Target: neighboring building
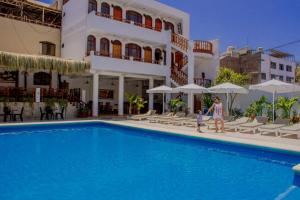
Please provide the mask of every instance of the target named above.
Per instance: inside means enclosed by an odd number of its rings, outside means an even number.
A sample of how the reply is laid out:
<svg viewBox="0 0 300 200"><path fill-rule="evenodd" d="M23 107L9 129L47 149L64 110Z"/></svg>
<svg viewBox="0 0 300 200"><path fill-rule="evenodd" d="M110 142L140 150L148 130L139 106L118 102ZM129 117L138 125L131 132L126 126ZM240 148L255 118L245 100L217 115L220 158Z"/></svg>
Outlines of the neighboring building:
<svg viewBox="0 0 300 200"><path fill-rule="evenodd" d="M60 57L60 45L61 11L57 5L57 4L50 5L34 1L8 0L10 1L0 1L0 51L34 55L47 55ZM29 88L42 87L50 87L42 83L49 83L49 77L49 72L43 71L35 73L25 73L22 71L12 71L8 72L0 69L0 86L12 86ZM52 88L57 88L56 74L58 73L53 72Z"/></svg>
<svg viewBox="0 0 300 200"><path fill-rule="evenodd" d="M90 62L93 76L93 90L88 94L89 98L93 97L93 115L97 117L98 111L105 107L112 106L118 110L118 114L121 115L128 110L129 105L124 98L124 93L136 93L149 101L149 109L160 109L155 104L163 101L147 94L146 90L162 83L171 86L176 86L195 82L199 84L208 86L215 75L219 64L218 41L190 41L190 20L188 14L154 0L141 0L137 1L129 0L68 0L63 6L62 33L62 57L74 59L84 59ZM109 98L105 97L104 93L112 94Z"/></svg>
<svg viewBox="0 0 300 200"><path fill-rule="evenodd" d="M254 84L264 82L268 80L275 79L291 83L295 83L295 78L296 64L294 56L290 54L276 50L270 50L266 52L261 48L256 49L258 50L253 50L249 48L244 48L236 50L234 47L228 47L227 52L222 55L220 59L220 66L232 69L237 72L242 73L247 73L250 77L249 84Z"/></svg>
<svg viewBox="0 0 300 200"><path fill-rule="evenodd" d="M52 95L51 89L57 89L57 93L52 93L57 96L61 90L71 90L77 101L91 102L93 109L93 116L98 116L99 113L117 113L121 115L128 112L129 104L125 98L126 94L138 94L148 101L147 109L161 110L162 104L162 99L161 95L146 94L147 89L163 84L173 87L190 83L195 83L209 87L216 74L219 63L219 40L206 41L190 39L190 15L184 12L153 0L64 0L58 0L52 5L26 0L9 0L0 2L0 51L34 55L45 55L61 57L65 60L74 60L85 61L89 63L90 69L88 73L72 75L63 75L54 70L41 70L29 73L25 70L13 71L0 71L0 86L22 88L28 91L37 88L49 89L48 93ZM188 106L193 109L194 104ZM199 102L194 103L199 107Z"/></svg>

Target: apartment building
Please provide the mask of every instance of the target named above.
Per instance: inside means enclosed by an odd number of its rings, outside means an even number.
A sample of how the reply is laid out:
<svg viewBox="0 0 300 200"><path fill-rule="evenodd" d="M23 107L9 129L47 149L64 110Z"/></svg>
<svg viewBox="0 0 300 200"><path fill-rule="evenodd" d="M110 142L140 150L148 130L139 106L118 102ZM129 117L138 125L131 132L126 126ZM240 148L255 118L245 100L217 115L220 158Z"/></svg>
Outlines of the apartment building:
<svg viewBox="0 0 300 200"><path fill-rule="evenodd" d="M257 48L255 51L248 47L239 49L236 50L234 47L228 47L227 51L221 56L220 61L220 66L232 69L237 72L241 73L245 73L249 74L250 79L248 84L255 84L267 81L267 80L276 79L287 82L291 83L295 83L296 64L294 55L288 54L288 53L272 49L267 51L262 48Z"/></svg>
<svg viewBox="0 0 300 200"><path fill-rule="evenodd" d="M70 0L64 2L62 23L61 54L63 58L78 59L83 59L89 62L91 66L92 81L87 81L91 89L87 95L93 102L93 115L96 116L107 107L112 107L121 115L128 110L128 103L126 103L125 94L137 94L148 100L148 108L158 110L162 101L159 96L150 95L146 94L146 90L160 84L165 84L171 86L177 86L189 83L194 83L209 86L216 73L219 62L219 44L218 40L208 41L190 40L190 16L186 13L154 0L141 0L137 1L129 0Z"/></svg>

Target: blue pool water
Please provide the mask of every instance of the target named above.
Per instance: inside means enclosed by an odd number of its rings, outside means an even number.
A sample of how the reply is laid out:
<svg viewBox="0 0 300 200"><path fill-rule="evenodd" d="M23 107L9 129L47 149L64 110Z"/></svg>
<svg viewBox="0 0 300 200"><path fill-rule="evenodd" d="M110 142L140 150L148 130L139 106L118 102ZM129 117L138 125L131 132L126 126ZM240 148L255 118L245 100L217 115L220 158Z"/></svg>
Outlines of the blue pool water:
<svg viewBox="0 0 300 200"><path fill-rule="evenodd" d="M4 127L0 128L0 200L93 200L97 199L112 200L169 200L258 200L278 199L292 200L300 200L300 190L291 168L300 162L300 156L256 149L240 146L168 135L150 131L116 126L100 123L86 123L84 124L62 125L44 125L8 128Z"/></svg>

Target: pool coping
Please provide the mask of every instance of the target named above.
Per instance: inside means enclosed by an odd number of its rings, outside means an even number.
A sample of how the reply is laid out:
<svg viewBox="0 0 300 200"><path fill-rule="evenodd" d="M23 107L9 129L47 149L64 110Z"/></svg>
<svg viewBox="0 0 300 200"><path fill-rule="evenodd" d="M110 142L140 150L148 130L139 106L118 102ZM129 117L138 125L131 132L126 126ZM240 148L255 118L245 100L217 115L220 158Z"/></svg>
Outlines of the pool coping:
<svg viewBox="0 0 300 200"><path fill-rule="evenodd" d="M148 126L144 124L131 124L125 121L127 120L121 121L114 121L108 120L95 119L91 120L79 120L63 121L41 122L12 123L6 124L0 124L0 127L26 126L30 125L65 124L79 123L100 122L115 125L140 129L145 129L167 134L188 137L198 139L202 139L230 144L243 145L251 147L256 148L264 149L274 151L278 151L295 154L295 153L300 155L300 146L290 145L264 141L253 140L246 138L239 138L229 137L225 135L220 134L216 135L201 133L197 133L196 131L186 130L179 130L169 129L161 127L152 126ZM300 163L292 168L296 175L300 175Z"/></svg>

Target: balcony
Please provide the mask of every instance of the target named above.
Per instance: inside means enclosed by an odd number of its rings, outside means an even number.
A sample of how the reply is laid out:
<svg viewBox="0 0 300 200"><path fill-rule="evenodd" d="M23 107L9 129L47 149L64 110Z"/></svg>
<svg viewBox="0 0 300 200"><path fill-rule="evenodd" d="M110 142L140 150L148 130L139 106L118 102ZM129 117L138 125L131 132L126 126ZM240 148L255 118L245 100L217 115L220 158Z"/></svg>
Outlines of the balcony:
<svg viewBox="0 0 300 200"><path fill-rule="evenodd" d="M130 73L134 74L147 75L161 76L165 76L168 74L168 70L167 66L163 65L163 64L153 60L147 60L143 58L138 58L130 57L122 55L118 56L109 54L104 54L101 52L96 52L98 51L94 52L91 52L89 57L86 59L89 59L91 63L91 69L94 70L100 70L112 72Z"/></svg>
<svg viewBox="0 0 300 200"><path fill-rule="evenodd" d="M201 86L206 87L211 87L212 85L212 81L208 79L198 78L194 78L194 83Z"/></svg>
<svg viewBox="0 0 300 200"><path fill-rule="evenodd" d="M87 17L87 30L92 31L107 33L114 35L125 36L125 37L143 41L158 44L167 44L169 36L169 32L162 30L161 32L156 30L152 27L148 27L142 24L138 24L129 21L125 19L116 19L111 16L104 15L100 13L93 12L89 13Z"/></svg>
<svg viewBox="0 0 300 200"><path fill-rule="evenodd" d="M211 42L207 41L200 40L196 40L195 42L194 40L194 47L193 52L196 53L201 53L213 55L213 44Z"/></svg>
<svg viewBox="0 0 300 200"><path fill-rule="evenodd" d="M185 52L187 52L188 48L189 48L188 41L186 38L180 35L173 33L172 34L171 41L173 45L174 45L179 48Z"/></svg>

